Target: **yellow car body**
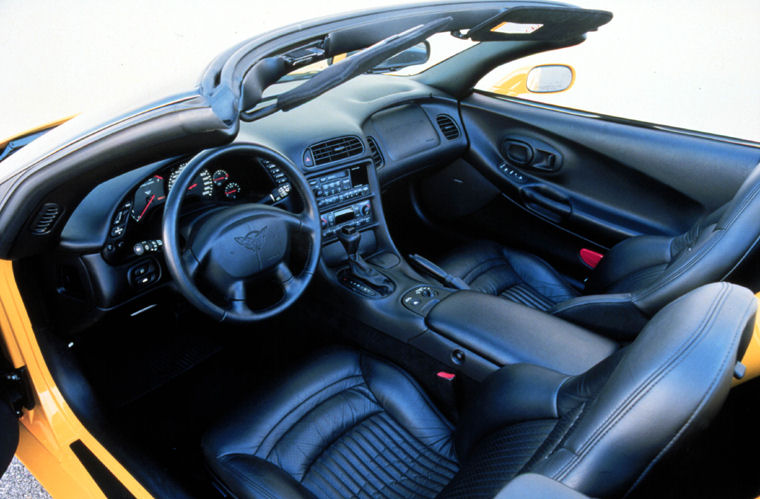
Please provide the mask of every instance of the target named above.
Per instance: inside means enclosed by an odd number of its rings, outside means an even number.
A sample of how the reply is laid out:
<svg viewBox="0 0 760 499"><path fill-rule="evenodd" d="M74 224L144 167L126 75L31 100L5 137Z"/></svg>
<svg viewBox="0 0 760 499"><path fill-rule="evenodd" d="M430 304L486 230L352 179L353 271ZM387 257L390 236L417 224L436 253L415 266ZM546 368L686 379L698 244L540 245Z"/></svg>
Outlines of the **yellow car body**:
<svg viewBox="0 0 760 499"><path fill-rule="evenodd" d="M96 458L122 487L137 498L152 497L148 492L107 449L90 433L65 400L47 366L14 274L13 263L8 260L0 260L0 331L5 350L14 370L25 369L34 399L31 409L24 409L19 421L19 442L16 455L54 497L89 498L107 497L101 488L82 462L82 447ZM528 76L533 67L526 66L515 71L503 78L491 88L491 92L510 97L519 97L531 93L527 86ZM760 376L760 317L756 322L750 345L742 361L748 372L741 380L735 380L735 385ZM15 139L56 127L72 118L68 117L25 132L0 142L0 149ZM337 56L336 62L344 56ZM760 292L755 296L760 300Z"/></svg>

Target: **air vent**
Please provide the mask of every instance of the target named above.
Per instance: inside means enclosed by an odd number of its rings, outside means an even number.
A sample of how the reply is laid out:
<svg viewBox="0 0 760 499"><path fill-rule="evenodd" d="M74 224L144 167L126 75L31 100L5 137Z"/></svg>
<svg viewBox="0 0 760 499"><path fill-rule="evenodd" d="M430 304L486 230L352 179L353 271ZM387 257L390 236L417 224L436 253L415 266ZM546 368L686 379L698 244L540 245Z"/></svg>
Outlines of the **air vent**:
<svg viewBox="0 0 760 499"><path fill-rule="evenodd" d="M381 168L384 164L384 159L382 154L374 138L368 135L367 139L372 159L376 169Z"/></svg>
<svg viewBox="0 0 760 499"><path fill-rule="evenodd" d="M317 143L309 147L315 165L320 165L344 159L361 154L365 150L362 143L356 136L345 136Z"/></svg>
<svg viewBox="0 0 760 499"><path fill-rule="evenodd" d="M45 203L42 207L31 225L31 232L38 235L43 235L50 232L58 218L61 212L60 206L54 203Z"/></svg>
<svg viewBox="0 0 760 499"><path fill-rule="evenodd" d="M460 134L458 128L453 120L450 116L443 114L436 116L436 120L439 127L444 136L449 140L452 140L458 138Z"/></svg>

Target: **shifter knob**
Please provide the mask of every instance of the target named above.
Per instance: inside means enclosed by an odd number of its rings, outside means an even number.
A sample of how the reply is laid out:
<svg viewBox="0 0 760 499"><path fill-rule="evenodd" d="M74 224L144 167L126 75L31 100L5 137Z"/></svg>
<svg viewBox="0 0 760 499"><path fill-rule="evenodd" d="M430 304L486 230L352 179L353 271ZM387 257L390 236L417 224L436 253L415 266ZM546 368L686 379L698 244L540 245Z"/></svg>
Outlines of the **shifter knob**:
<svg viewBox="0 0 760 499"><path fill-rule="evenodd" d="M349 257L355 256L358 252L361 236L356 227L348 225L350 226L344 226L337 232L337 236Z"/></svg>

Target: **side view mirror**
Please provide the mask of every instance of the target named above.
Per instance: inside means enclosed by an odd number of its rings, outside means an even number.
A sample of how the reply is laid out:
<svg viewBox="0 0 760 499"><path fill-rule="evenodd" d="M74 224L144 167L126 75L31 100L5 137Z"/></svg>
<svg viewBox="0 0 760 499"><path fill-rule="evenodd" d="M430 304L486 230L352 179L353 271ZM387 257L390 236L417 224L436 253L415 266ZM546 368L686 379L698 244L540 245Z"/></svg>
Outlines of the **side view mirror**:
<svg viewBox="0 0 760 499"><path fill-rule="evenodd" d="M509 74L503 78L491 88L492 92L503 95L513 97L528 93L557 93L567 90L574 84L575 72L571 66L565 65L552 64L532 67L523 67Z"/></svg>
<svg viewBox="0 0 760 499"><path fill-rule="evenodd" d="M542 65L532 68L528 73L526 86L529 91L535 93L553 93L565 91L571 87L574 81L574 71L570 66L564 65Z"/></svg>

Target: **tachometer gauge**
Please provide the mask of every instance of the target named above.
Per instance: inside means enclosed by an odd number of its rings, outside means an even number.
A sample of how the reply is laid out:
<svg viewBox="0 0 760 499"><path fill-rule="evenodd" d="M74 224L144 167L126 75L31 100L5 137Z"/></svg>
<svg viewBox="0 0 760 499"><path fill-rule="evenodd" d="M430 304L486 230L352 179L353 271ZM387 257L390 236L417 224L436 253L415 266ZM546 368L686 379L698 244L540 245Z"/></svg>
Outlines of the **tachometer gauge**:
<svg viewBox="0 0 760 499"><path fill-rule="evenodd" d="M212 176L213 183L218 187L222 187L229 179L229 175L227 171L220 169L214 172Z"/></svg>
<svg viewBox="0 0 760 499"><path fill-rule="evenodd" d="M227 199L233 200L237 198L240 194L240 186L235 182L229 182L224 188L224 194Z"/></svg>
<svg viewBox="0 0 760 499"><path fill-rule="evenodd" d="M163 177L158 175L154 175L139 186L134 196L132 207L132 216L134 220L139 221L147 214L151 207L157 206L161 204L165 201L165 181Z"/></svg>
<svg viewBox="0 0 760 499"><path fill-rule="evenodd" d="M211 174L206 169L202 169L196 176L190 184L187 190L188 195L200 196L206 198L212 197L213 193L213 183ZM171 191L178 177L187 165L185 162L172 172L168 184L168 190Z"/></svg>

